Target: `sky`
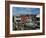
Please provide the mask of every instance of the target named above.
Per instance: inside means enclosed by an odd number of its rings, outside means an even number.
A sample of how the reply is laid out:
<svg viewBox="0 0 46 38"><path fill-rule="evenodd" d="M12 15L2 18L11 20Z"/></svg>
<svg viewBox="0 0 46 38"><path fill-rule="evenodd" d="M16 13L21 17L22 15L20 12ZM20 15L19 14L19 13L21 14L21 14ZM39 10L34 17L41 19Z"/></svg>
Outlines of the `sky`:
<svg viewBox="0 0 46 38"><path fill-rule="evenodd" d="M12 8L13 16L14 16L18 14L39 14L40 12L40 8L28 8L24 7L26 8L22 7L14 7Z"/></svg>

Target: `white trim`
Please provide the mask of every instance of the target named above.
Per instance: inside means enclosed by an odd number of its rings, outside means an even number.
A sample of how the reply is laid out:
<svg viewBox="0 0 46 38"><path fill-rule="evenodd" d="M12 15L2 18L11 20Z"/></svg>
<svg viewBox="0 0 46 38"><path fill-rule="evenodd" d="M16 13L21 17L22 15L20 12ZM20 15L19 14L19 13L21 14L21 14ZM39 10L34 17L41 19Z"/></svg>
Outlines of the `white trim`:
<svg viewBox="0 0 46 38"><path fill-rule="evenodd" d="M36 5L38 6L34 5L24 5L14 4L10 4L11 7L23 7L27 8L25 7L30 8L40 8L41 6Z"/></svg>
<svg viewBox="0 0 46 38"><path fill-rule="evenodd" d="M42 14L43 16L42 11L42 6L38 6L32 5L23 5L11 4L10 7L10 34L17 34L28 33L35 33L42 32ZM12 28L13 30L12 25L12 7L20 7L31 8L40 8L40 30L29 30L17 31L13 31Z"/></svg>

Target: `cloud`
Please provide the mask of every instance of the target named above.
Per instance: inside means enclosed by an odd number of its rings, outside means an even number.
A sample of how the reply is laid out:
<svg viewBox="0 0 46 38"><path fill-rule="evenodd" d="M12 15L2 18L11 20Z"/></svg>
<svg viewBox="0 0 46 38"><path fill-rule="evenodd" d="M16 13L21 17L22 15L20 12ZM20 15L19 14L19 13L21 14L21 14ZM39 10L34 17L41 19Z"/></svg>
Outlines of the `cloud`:
<svg viewBox="0 0 46 38"><path fill-rule="evenodd" d="M17 7L13 7L13 11L12 9L13 15L20 14L35 14L40 13L40 8L29 8Z"/></svg>

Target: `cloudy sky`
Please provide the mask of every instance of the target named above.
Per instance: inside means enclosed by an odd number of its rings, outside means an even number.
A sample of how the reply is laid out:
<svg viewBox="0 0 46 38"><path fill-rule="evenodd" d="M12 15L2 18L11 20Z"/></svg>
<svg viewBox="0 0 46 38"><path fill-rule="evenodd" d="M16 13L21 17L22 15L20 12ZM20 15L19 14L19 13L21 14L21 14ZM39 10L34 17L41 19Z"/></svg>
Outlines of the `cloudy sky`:
<svg viewBox="0 0 46 38"><path fill-rule="evenodd" d="M40 13L40 8L28 8L24 7L26 8L22 7L14 7L12 8L13 16L19 14L36 14Z"/></svg>

